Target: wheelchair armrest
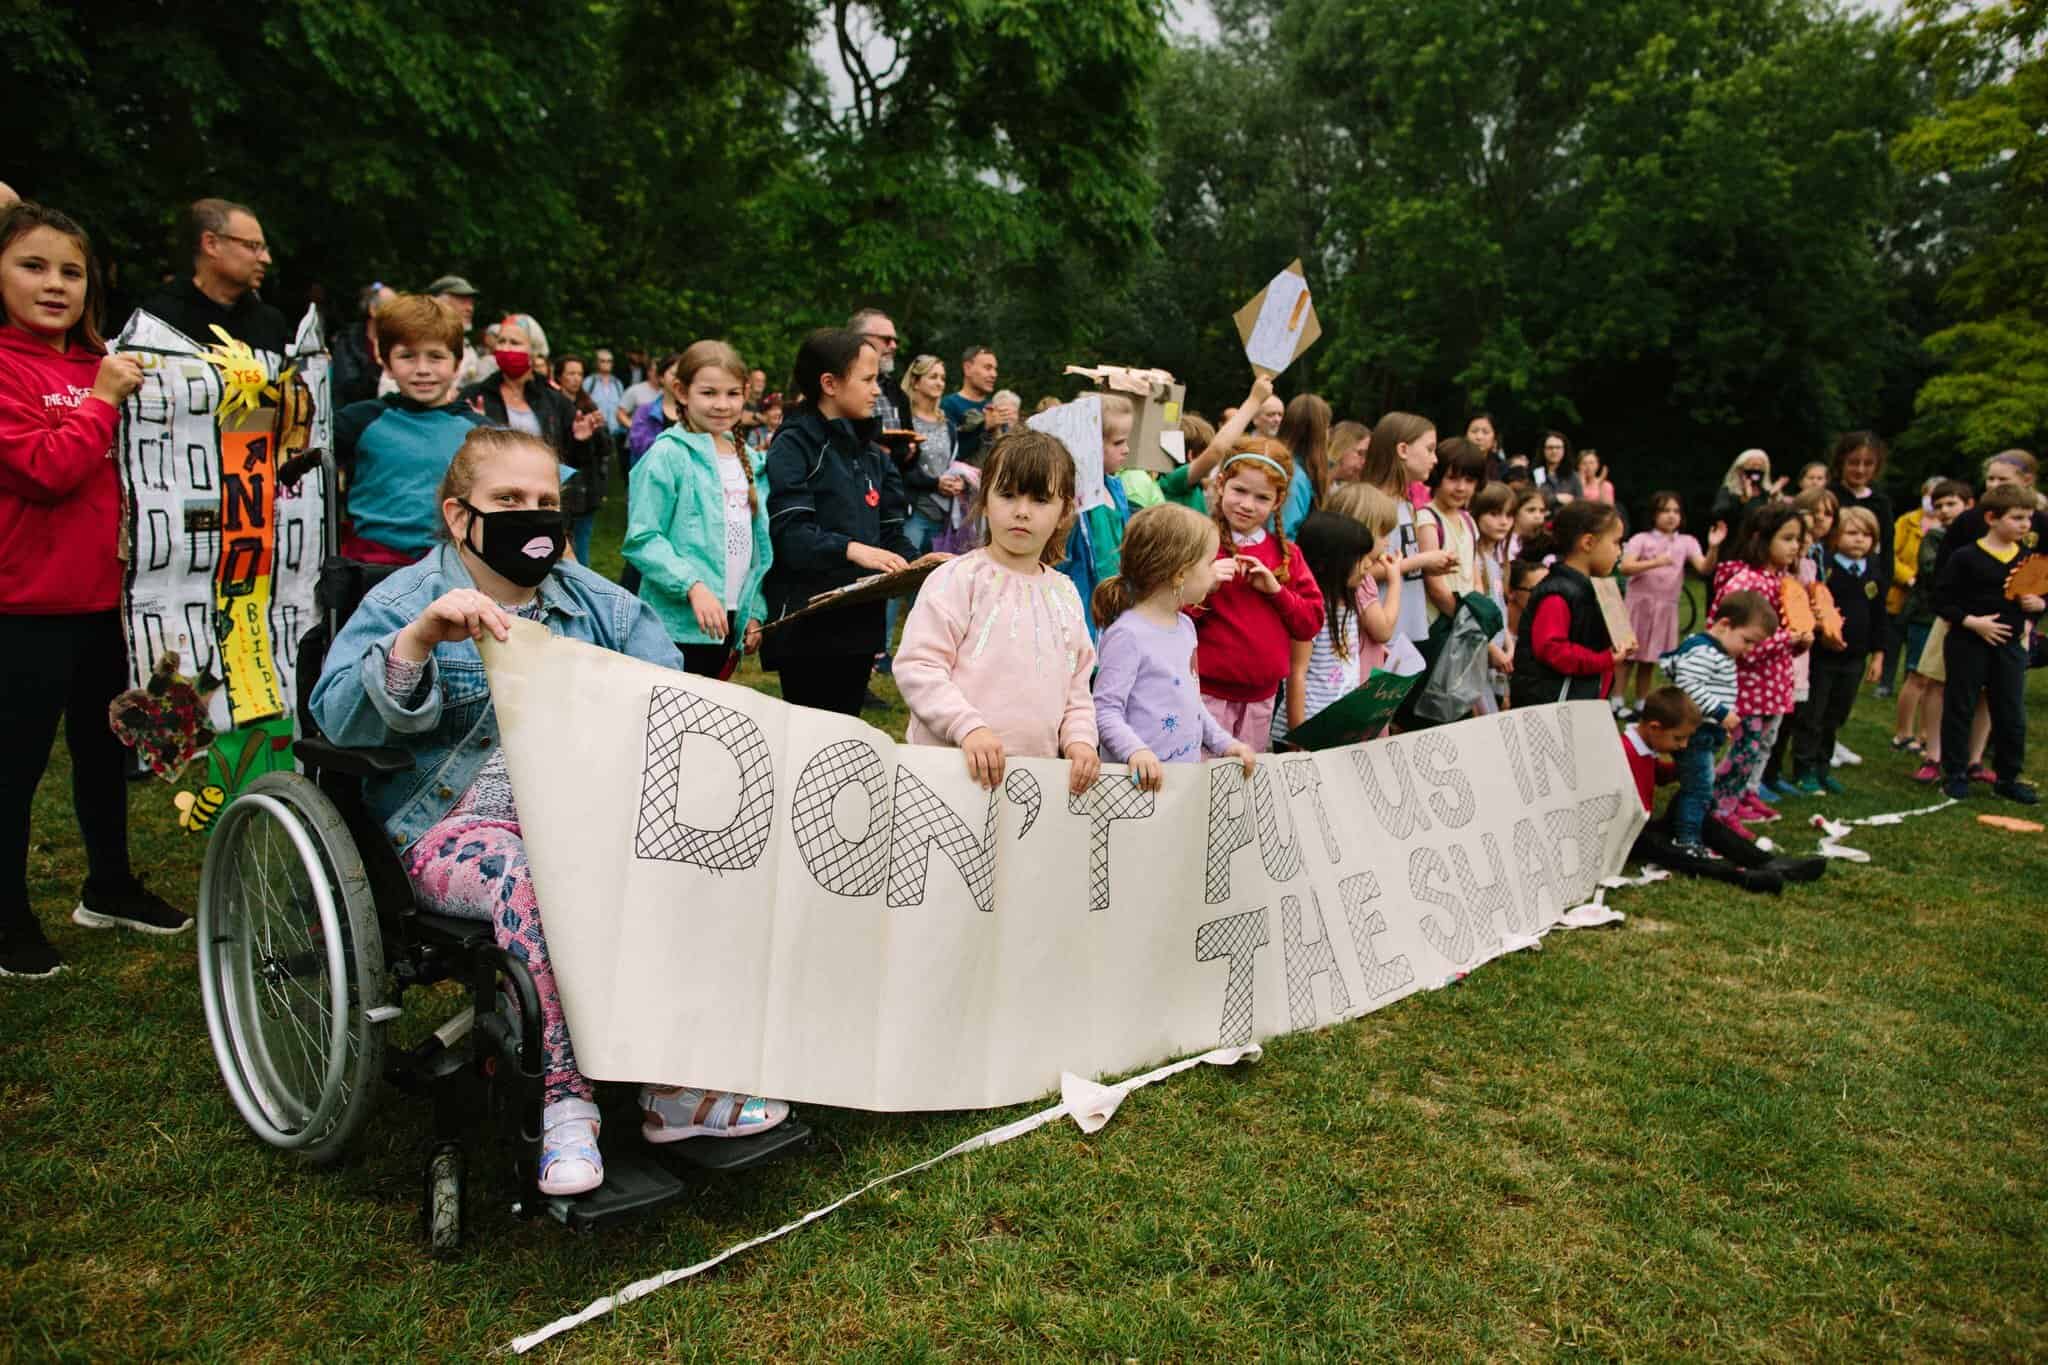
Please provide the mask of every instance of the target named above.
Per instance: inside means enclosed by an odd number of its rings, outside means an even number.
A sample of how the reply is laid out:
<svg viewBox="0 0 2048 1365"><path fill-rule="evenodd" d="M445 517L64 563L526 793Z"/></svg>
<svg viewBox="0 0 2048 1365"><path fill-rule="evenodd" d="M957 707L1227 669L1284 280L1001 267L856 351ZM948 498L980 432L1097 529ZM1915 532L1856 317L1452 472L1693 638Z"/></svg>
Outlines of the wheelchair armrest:
<svg viewBox="0 0 2048 1365"><path fill-rule="evenodd" d="M415 765L409 750L386 747L364 748L344 748L317 738L302 738L293 745L297 756L310 768L323 769L363 779L391 776L409 770Z"/></svg>

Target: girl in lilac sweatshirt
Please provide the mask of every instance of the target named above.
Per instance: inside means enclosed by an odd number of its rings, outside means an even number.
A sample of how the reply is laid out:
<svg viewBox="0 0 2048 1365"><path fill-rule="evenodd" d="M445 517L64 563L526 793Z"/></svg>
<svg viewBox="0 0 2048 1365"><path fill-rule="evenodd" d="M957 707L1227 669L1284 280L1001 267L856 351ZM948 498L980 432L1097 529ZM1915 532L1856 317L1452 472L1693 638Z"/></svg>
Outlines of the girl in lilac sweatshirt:
<svg viewBox="0 0 2048 1365"><path fill-rule="evenodd" d="M1008 755L1070 759L1070 791L1084 793L1099 773L1095 714L1088 683L1096 658L1073 581L1054 570L1074 519L1075 473L1072 458L1057 437L1025 430L1001 437L986 455L977 513L986 520L988 544L942 566L926 580L907 619L894 667L895 682L913 715L906 735L910 743L949 745L962 749L970 776L991 791L1002 779Z"/></svg>
<svg viewBox="0 0 2048 1365"><path fill-rule="evenodd" d="M1095 688L1095 718L1103 749L1112 760L1129 763L1133 780L1149 791L1161 788L1165 762L1198 762L1211 754L1240 758L1249 776L1256 759L1252 748L1230 734L1203 703L1195 663L1197 630L1181 608L1203 602L1218 580L1219 561L1216 556L1220 534L1214 522L1186 506L1168 503L1143 509L1129 522L1123 546L1121 572L1101 582L1092 601L1100 636L1100 665Z"/></svg>

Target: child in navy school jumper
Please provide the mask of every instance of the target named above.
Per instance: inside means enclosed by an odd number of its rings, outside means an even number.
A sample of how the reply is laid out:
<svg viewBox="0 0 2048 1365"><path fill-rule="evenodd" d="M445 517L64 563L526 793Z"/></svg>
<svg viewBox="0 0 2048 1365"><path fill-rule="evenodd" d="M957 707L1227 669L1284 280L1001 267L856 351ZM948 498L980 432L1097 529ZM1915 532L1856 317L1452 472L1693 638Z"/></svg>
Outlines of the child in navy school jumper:
<svg viewBox="0 0 2048 1365"><path fill-rule="evenodd" d="M1995 794L2023 805L2039 802L2034 788L2020 780L2025 744L2026 633L2030 618L2038 618L2045 605L2040 595L2005 596L2005 583L2022 557L2022 547L2033 528L2035 500L2031 490L2011 485L1990 488L1978 504L1985 517L1985 534L1973 543L1954 546L1940 569L1935 590L1936 611L1950 626L1943 650L1947 676L1943 697L1942 748L1946 795L1967 800L1971 791L1967 770L1969 727L1980 693L1988 695Z"/></svg>
<svg viewBox="0 0 2048 1365"><path fill-rule="evenodd" d="M1741 718L1737 708L1737 661L1779 628L1776 607L1759 592L1739 590L1724 597L1707 629L1688 637L1661 661L1673 684L1691 698L1704 718L1677 761L1680 789L1671 806L1672 841L1680 850L1698 858L1707 856L1703 841L1703 824L1713 800L1715 755L1724 737L1737 729Z"/></svg>
<svg viewBox="0 0 2048 1365"><path fill-rule="evenodd" d="M1863 506L1844 506L1838 514L1828 546L1824 581L1844 622L1840 647L1823 638L1810 654L1809 699L1794 715L1794 765L1796 789L1805 794L1840 793L1845 789L1830 774L1830 762L1841 726L1845 723L1862 682L1877 680L1883 665L1884 592L1875 551L1879 538L1876 514Z"/></svg>

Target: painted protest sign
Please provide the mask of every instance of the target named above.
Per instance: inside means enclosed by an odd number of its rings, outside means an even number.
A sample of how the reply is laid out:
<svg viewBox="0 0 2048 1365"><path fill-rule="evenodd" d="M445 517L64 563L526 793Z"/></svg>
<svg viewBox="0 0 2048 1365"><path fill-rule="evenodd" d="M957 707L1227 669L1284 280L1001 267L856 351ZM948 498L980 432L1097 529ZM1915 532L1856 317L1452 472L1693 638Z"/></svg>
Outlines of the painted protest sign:
<svg viewBox="0 0 2048 1365"><path fill-rule="evenodd" d="M184 672L223 684L210 697L209 718L218 734L204 783L230 794L264 771L290 768L296 657L300 636L318 620L313 592L322 555L323 481L317 468L289 487L280 485L277 468L299 448L326 448L331 438L328 365L316 312L307 310L289 357L254 353L273 382L291 365L312 411L299 413L287 392L285 405L303 420L280 423L271 407L218 423L223 391L220 374L202 355L212 340L189 338L147 312L133 314L113 346L146 359L142 384L124 407L115 455L126 499L128 568L121 607L129 644L131 685L143 685L167 651L177 651Z"/></svg>
<svg viewBox="0 0 2048 1365"><path fill-rule="evenodd" d="M790 706L751 690L665 670L515 622L510 643L483 642L492 695L580 1068L598 1078L689 1083L874 1110L974 1108L1020 1102L1054 1089L1063 1070L1091 1076L1353 1017L1476 966L1555 921L1619 868L1644 818L1609 718L1598 702L1541 707L1322 753L1264 756L1249 782L1234 762L1171 766L1163 792L1143 793L1115 766L1082 797L1069 797L1065 762L1016 760L994 794L972 785L956 750L903 746L854 719Z"/></svg>

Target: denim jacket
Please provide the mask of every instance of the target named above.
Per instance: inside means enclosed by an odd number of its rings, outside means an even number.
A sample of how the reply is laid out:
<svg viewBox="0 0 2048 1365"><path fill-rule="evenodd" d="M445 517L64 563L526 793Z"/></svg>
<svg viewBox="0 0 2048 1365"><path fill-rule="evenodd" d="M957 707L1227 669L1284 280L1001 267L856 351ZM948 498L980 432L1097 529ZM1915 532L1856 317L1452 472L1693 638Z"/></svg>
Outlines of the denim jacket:
<svg viewBox="0 0 2048 1365"><path fill-rule="evenodd" d="M386 660L396 636L436 599L451 590L475 586L455 547L444 543L430 556L393 574L368 593L330 647L310 704L318 725L329 742L346 747L398 747L412 751L413 769L365 783L365 805L383 824L395 848L403 851L446 816L480 773L500 739L484 667L476 645L468 640L436 645L418 689L402 702L391 698L385 684ZM682 661L655 614L615 584L580 565L558 564L538 589L543 624L555 635L581 640L680 671ZM578 703L565 696L557 701L565 709Z"/></svg>

